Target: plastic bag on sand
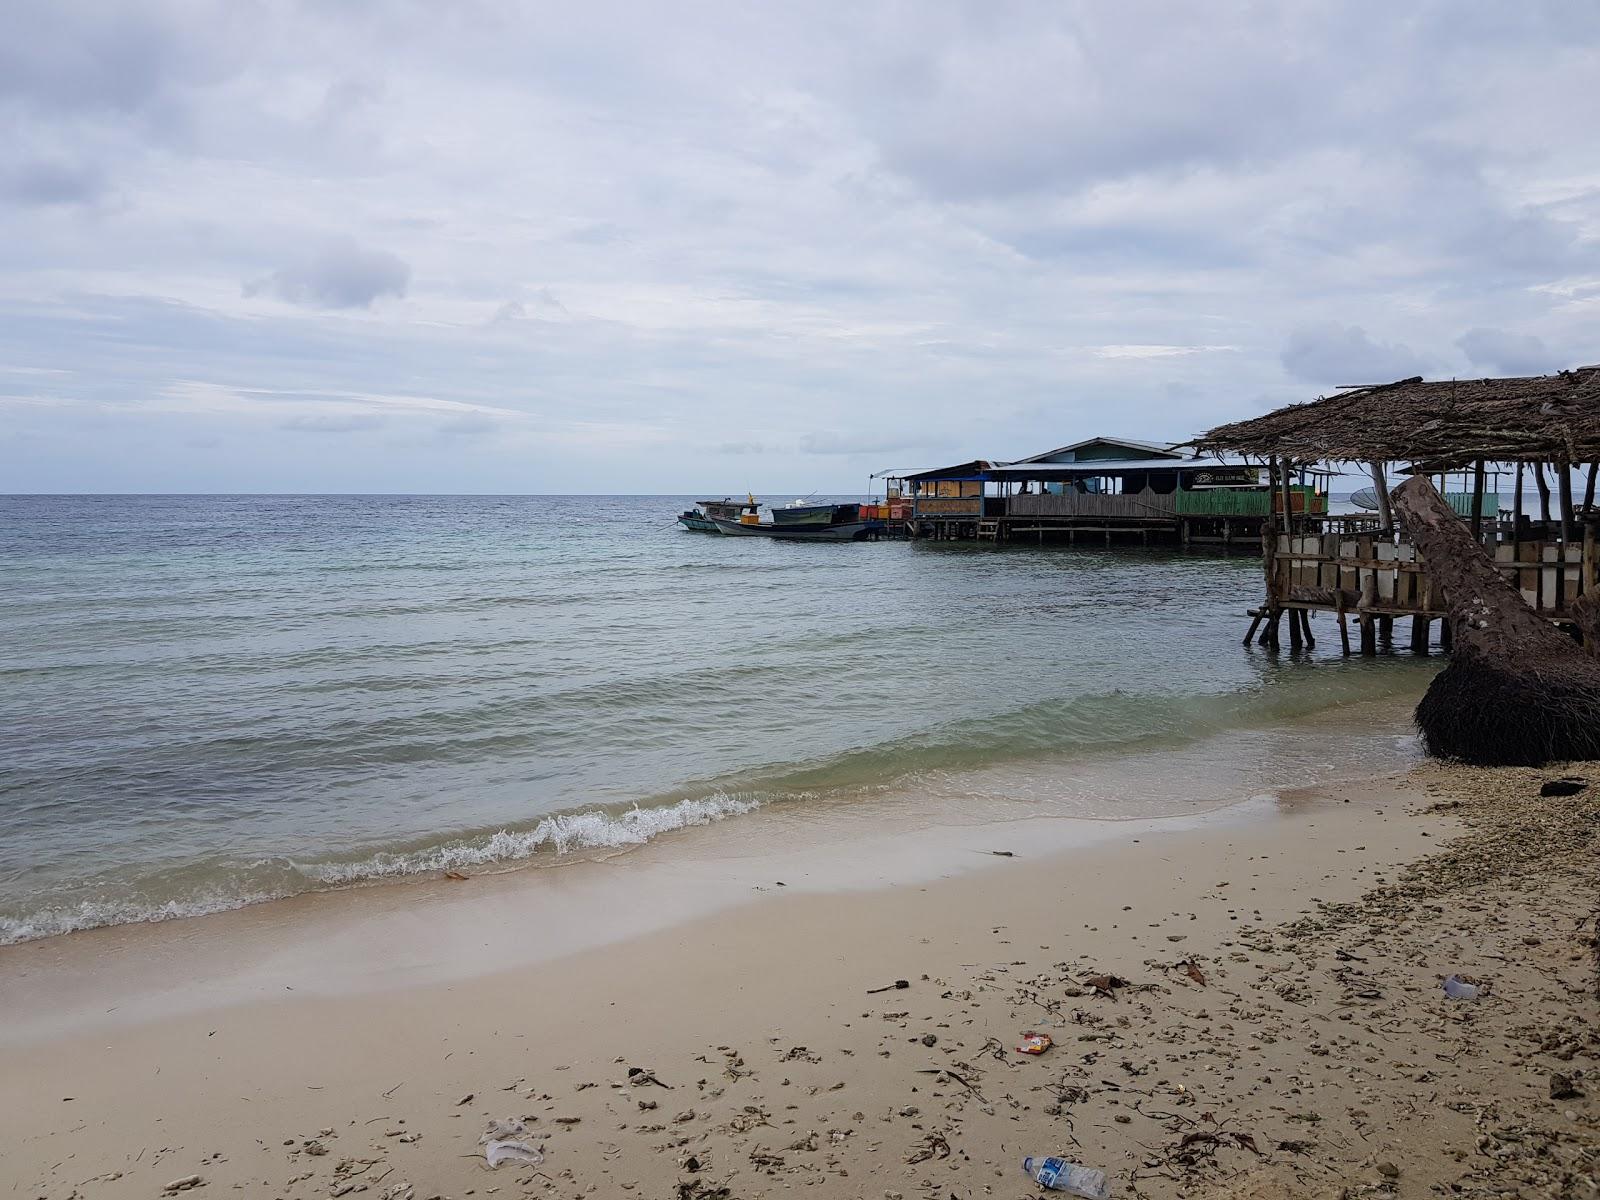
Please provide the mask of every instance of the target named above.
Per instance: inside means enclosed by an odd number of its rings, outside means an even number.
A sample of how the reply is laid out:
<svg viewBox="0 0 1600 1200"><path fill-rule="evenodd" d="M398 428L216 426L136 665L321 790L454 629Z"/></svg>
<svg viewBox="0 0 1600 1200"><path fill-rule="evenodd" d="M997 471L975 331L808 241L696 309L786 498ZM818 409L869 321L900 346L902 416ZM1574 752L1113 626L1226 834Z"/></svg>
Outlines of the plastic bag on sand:
<svg viewBox="0 0 1600 1200"><path fill-rule="evenodd" d="M480 1144L486 1144L492 1141L512 1138L518 1135L527 1133L527 1128L524 1122L516 1118L508 1117L501 1119L491 1120L487 1129L480 1137Z"/></svg>
<svg viewBox="0 0 1600 1200"><path fill-rule="evenodd" d="M503 1163L508 1162L525 1165L540 1165L544 1158L542 1151L517 1140L491 1140L485 1147L485 1157L489 1168L496 1168Z"/></svg>

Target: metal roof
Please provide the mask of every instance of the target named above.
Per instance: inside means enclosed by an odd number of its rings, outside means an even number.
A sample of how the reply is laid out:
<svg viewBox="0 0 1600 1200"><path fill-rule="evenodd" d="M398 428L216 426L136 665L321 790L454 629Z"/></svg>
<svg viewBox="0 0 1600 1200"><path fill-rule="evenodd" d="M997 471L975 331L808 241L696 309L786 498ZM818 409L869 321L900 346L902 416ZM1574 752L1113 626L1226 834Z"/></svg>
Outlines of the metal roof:
<svg viewBox="0 0 1600 1200"><path fill-rule="evenodd" d="M973 460L965 463L923 471L900 477L906 480L942 479L981 479L993 473L998 464L988 460Z"/></svg>
<svg viewBox="0 0 1600 1200"><path fill-rule="evenodd" d="M1096 436L1021 459L1015 460L1016 464L1034 463L1051 458L1056 455L1072 452L1091 445L1099 444L1143 450L1156 454L1168 454L1173 453L1169 446L1132 439L1103 436Z"/></svg>
<svg viewBox="0 0 1600 1200"><path fill-rule="evenodd" d="M1196 470L1250 467L1254 465L1237 459L1229 460L1214 458L1150 458L1121 460L1088 460L1080 462L1047 463L1023 461L991 467L989 474L1001 478L1035 478L1044 473L1065 473L1089 475L1105 475L1133 471L1153 471Z"/></svg>

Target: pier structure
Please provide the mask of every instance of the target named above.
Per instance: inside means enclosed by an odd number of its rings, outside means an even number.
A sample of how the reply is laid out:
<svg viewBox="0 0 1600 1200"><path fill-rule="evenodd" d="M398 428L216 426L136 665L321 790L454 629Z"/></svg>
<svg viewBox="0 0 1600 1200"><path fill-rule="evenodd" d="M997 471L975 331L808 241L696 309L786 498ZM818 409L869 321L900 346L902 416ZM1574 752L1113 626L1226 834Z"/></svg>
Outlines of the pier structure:
<svg viewBox="0 0 1600 1200"><path fill-rule="evenodd" d="M1390 510L1387 486L1399 474L1429 475L1528 606L1580 638L1591 653L1600 653L1600 514L1595 505L1596 474L1600 467L1600 367L1588 367L1549 376L1428 382L1416 377L1389 384L1340 389L1336 394L1213 429L1196 441L1208 453L1240 455L1264 465L1268 489L1282 496L1307 469L1357 471L1371 477L1376 514L1360 524L1276 503L1272 522L1263 525L1264 598L1252 617L1244 642L1279 648L1285 624L1291 651L1315 645L1310 616L1322 612L1334 617L1345 654L1352 653L1352 622L1360 654L1375 654L1380 644L1392 644L1396 621L1409 621L1408 648L1426 654L1435 643L1448 650L1452 635L1445 602L1407 531ZM1488 489L1502 467L1515 480L1509 506ZM1463 480L1462 491L1446 490L1452 476ZM1537 517L1528 513L1537 494Z"/></svg>
<svg viewBox="0 0 1600 1200"><path fill-rule="evenodd" d="M1240 546L1256 552L1275 507L1287 502L1295 513L1326 514L1325 472L1311 466L1298 473L1284 493L1270 488L1263 467L1238 457L1203 457L1183 449L1126 439L1095 437L1014 461L977 460L936 469L896 474L889 481L889 501L907 505L903 531L910 538L1036 543L1145 544Z"/></svg>

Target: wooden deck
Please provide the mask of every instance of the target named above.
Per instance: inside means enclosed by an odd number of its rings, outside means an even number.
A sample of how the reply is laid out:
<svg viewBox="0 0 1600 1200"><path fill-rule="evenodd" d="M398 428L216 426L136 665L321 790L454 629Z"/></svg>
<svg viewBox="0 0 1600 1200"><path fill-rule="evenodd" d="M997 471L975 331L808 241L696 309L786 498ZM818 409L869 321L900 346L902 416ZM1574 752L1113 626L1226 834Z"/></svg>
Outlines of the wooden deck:
<svg viewBox="0 0 1600 1200"><path fill-rule="evenodd" d="M1449 647L1447 610L1427 571L1427 563L1402 533L1391 535L1335 529L1301 528L1293 533L1267 534L1270 550L1265 559L1267 600L1257 611L1245 640L1248 645L1260 628L1260 644L1277 647L1279 621L1287 613L1292 650L1315 643L1303 614L1319 611L1335 614L1346 654L1350 652L1349 617L1357 618L1362 653L1374 653L1378 639L1391 635L1395 618L1412 618L1411 647L1424 653L1431 643L1430 622L1440 621L1440 644ZM1595 522L1584 525L1583 539L1563 546L1559 539L1517 540L1506 527L1491 534L1496 565L1535 611L1557 623L1572 623L1572 602L1597 586L1600 562Z"/></svg>
<svg viewBox="0 0 1600 1200"><path fill-rule="evenodd" d="M917 497L907 528L908 536L947 540L1100 543L1131 541L1143 544L1210 544L1260 550L1263 527L1270 521L1268 493L1178 490L1160 493L1146 489L1135 493L1105 494L1075 492L1016 494L1004 497ZM1325 503L1325 499L1312 500L1308 492L1293 493L1294 513L1301 514L1306 504Z"/></svg>

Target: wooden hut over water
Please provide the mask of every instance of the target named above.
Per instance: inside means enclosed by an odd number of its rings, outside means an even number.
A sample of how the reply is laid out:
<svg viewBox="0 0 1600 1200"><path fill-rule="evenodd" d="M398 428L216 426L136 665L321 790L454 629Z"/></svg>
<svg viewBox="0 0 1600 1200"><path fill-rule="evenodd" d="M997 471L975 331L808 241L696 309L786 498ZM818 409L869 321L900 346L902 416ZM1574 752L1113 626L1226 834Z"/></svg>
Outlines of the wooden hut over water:
<svg viewBox="0 0 1600 1200"><path fill-rule="evenodd" d="M1262 468L1243 459L1198 455L1182 447L1119 438L1093 437L1012 461L980 460L899 476L899 494L910 502L906 531L910 536L949 540L1112 543L1113 539L1140 542L1243 544L1254 548L1281 494L1268 488ZM1295 512L1326 512L1327 497L1314 470L1288 488L1288 501Z"/></svg>
<svg viewBox="0 0 1600 1200"><path fill-rule="evenodd" d="M1406 530L1397 525L1386 503L1390 471L1434 475L1464 471L1472 480L1472 498L1458 510L1530 607L1558 624L1575 625L1574 602L1596 588L1600 572L1594 487L1600 459L1600 367L1587 367L1548 376L1427 382L1417 376L1390 384L1342 388L1336 394L1210 430L1195 442L1202 451L1239 454L1266 466L1271 488L1281 490L1306 466L1359 466L1371 474L1379 507L1366 521L1293 512L1280 504L1264 550L1266 595L1246 637L1276 647L1281 620L1288 616L1291 649L1311 640L1308 612L1335 613L1347 654L1350 646L1347 613L1358 616L1362 652L1371 654L1396 617L1411 617L1411 648L1427 652L1431 622L1445 616L1443 602ZM1510 512L1485 514L1486 479L1498 463L1515 475ZM1527 514L1530 480L1539 497L1537 518ZM1582 500L1576 498L1575 476L1583 479Z"/></svg>

